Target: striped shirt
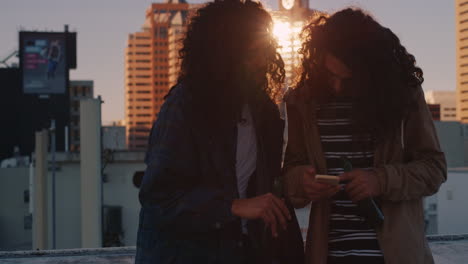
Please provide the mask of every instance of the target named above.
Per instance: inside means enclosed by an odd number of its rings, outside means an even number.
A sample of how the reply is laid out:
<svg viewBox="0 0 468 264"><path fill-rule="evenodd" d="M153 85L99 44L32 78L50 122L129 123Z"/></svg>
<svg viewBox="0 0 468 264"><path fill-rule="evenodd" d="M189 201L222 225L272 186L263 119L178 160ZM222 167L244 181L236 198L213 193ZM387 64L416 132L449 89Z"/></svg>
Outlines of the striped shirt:
<svg viewBox="0 0 468 264"><path fill-rule="evenodd" d="M374 149L373 140L372 136L368 133L358 131L351 121L353 112L352 104L349 99L343 98L339 98L333 102L319 105L317 110L318 116L318 125L322 147L327 164L328 169L327 174L332 175L341 175L344 171L344 159L348 160L354 167L364 169L369 168L373 165ZM369 226L359 212L356 204L352 202L344 191L341 191L332 198L330 222L328 264L353 263L365 264L370 263L375 264L384 263L383 256L378 243L375 230Z"/></svg>

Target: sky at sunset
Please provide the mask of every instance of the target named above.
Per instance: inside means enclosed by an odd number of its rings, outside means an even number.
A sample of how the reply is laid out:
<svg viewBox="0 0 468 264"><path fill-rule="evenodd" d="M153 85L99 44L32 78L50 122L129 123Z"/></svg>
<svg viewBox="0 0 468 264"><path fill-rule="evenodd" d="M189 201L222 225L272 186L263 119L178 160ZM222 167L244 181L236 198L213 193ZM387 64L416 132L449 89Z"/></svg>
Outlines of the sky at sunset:
<svg viewBox="0 0 468 264"><path fill-rule="evenodd" d="M124 50L128 34L140 30L145 17L145 9L152 3L161 1L132 0L5 0L0 0L0 60L18 48L18 31L22 29L27 30L47 30L62 31L64 24L68 24L71 31L78 31L78 68L70 72L71 79L95 80L95 96L101 95L104 101L103 110L103 124L124 118ZM311 7L322 11L333 12L349 5L361 7L373 14L381 24L393 30L400 38L404 46L416 57L418 64L424 71L425 82L423 86L425 90L454 90L456 85L455 80L455 15L454 0L309 0ZM271 9L277 9L277 1L265 0L264 4ZM197 0L188 3L200 3L205 2Z"/></svg>

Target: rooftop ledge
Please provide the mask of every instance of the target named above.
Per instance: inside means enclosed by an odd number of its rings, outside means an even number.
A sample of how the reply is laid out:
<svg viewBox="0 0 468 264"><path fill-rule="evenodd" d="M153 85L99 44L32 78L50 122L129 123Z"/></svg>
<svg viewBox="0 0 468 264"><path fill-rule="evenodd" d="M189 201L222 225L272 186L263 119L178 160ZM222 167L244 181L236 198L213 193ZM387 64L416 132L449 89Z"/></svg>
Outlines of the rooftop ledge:
<svg viewBox="0 0 468 264"><path fill-rule="evenodd" d="M31 251L6 251L0 252L0 263L17 264L56 264L60 263L77 264L130 264L134 264L135 247L119 247L115 248L78 249L49 250ZM460 235L436 235L428 236L428 241L433 253L436 264L464 264L468 263L468 234Z"/></svg>

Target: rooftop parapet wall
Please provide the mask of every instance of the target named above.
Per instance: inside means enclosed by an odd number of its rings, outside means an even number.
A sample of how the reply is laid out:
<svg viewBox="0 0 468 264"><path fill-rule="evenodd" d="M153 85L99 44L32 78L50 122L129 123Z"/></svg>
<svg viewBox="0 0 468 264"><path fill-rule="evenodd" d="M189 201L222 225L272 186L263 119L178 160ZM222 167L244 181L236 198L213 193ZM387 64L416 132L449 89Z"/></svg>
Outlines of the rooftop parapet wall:
<svg viewBox="0 0 468 264"><path fill-rule="evenodd" d="M26 251L0 252L0 263L17 264L57 264L61 263L74 264L129 264L134 263L135 247L121 247L117 248L82 249L62 250ZM428 236L429 243L433 253L436 264L464 264L468 263L468 234L463 234L459 235Z"/></svg>

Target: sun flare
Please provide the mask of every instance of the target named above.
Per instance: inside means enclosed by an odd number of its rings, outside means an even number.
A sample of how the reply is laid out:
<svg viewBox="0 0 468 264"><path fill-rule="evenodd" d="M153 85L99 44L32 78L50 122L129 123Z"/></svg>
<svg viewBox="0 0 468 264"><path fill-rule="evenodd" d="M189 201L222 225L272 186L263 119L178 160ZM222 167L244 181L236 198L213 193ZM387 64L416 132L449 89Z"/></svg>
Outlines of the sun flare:
<svg viewBox="0 0 468 264"><path fill-rule="evenodd" d="M300 34L301 30L303 26L303 22L301 21L290 22L286 19L279 17L275 17L274 19L273 36L277 39L279 46L279 51L285 63L286 77L288 81L292 80L293 76L294 69L298 66L300 62L298 53L301 45Z"/></svg>

